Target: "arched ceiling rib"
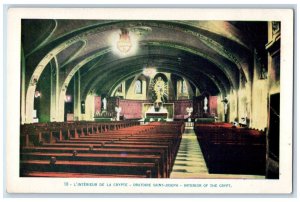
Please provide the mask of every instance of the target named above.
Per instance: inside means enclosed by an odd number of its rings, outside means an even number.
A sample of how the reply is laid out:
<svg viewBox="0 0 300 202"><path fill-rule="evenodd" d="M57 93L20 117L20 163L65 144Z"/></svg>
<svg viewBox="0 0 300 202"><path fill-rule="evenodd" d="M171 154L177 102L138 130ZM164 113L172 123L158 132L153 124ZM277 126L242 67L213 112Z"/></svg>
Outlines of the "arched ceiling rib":
<svg viewBox="0 0 300 202"><path fill-rule="evenodd" d="M56 39L44 46L44 51L47 52L52 48L63 42L67 40L71 37L80 38L85 38L92 37L100 33L104 32L108 32L111 30L117 30L123 27L149 26L156 28L162 32L162 30L168 30L165 34L167 38L170 34L170 33L174 33L178 36L184 35L185 39L188 37L189 40L185 40L186 44L187 43L194 38L197 38L199 42L201 41L206 43L211 47L215 47L214 50L226 56L229 60L237 61L244 57L238 58L232 54L232 50L227 50L223 47L220 47L221 43L214 40L210 38L212 34L214 35L218 34L214 32L210 33L207 33L208 36L201 34L201 29L194 26L187 25L182 23L167 21L111 21L113 22L102 23L86 27L77 30L73 30L66 34ZM240 47L235 51L241 55L243 49L238 42L234 45ZM221 41L223 43L227 40L233 40L222 36ZM158 33L159 37L165 36L162 33ZM100 36L99 35L99 40L100 40L106 37ZM176 36L168 39L175 40ZM92 42L91 45L95 44L95 42ZM38 51L43 53L43 50ZM222 23L227 23L226 21ZM99 48L101 48L99 43ZM148 35L151 37L151 34ZM207 30L204 31L208 32Z"/></svg>
<svg viewBox="0 0 300 202"><path fill-rule="evenodd" d="M63 71L67 74L71 72L70 76L74 76L73 68L80 69L83 76L82 80L87 82L86 89L92 83L96 76L91 80L84 78L92 72L97 75L106 71L111 63L115 64L114 68L116 72L122 72L121 68L123 68L132 62L135 67L131 72L139 72L143 67L142 62L137 60L136 57L140 57L140 59L155 58L158 68L162 69L167 67L159 67L160 64L170 65L174 69L165 69L165 71L174 72L184 75L199 84L194 74L198 74L214 85L218 86L219 90L225 92L232 88L238 88L240 75L245 78L249 77L248 69L243 66L251 60L252 45L234 23L219 21L137 21L100 21L86 20L82 21L78 20L55 20L55 27L47 31L41 40L35 42L35 47L31 47L26 43L24 50L27 57L27 72L31 72L30 68L35 67L46 54L55 47L69 40L85 41L84 47L70 55L66 54L68 63L63 67ZM119 58L111 53L109 49L109 37L111 33L115 32L124 27L133 31L139 27L149 27L150 32L140 37L139 44L139 49L135 57L123 58ZM27 40L26 28L21 32L26 34L22 37ZM124 77L121 73L113 75L117 77ZM176 64L176 58L181 60L181 64ZM83 68L77 68L79 64L83 64ZM187 72L180 69L184 67ZM105 83L105 78L100 83ZM86 60L87 56L91 59ZM42 27L39 29L47 29ZM102 50L103 54L99 54Z"/></svg>
<svg viewBox="0 0 300 202"><path fill-rule="evenodd" d="M201 63L199 64L192 61L186 62L182 64L178 64L176 61L177 57L154 55L150 55L151 58L157 57L161 58L159 60L155 60L156 62L152 64L157 67L157 69L165 68L169 68L168 71L172 72L173 70L182 73L194 75L201 74L205 75L212 78L221 85L226 87L227 92L231 87L230 82L223 72L217 69L218 68L213 68L212 64L208 64L205 66L201 66ZM129 72L128 66L135 66L137 70L142 71L143 68L148 55L141 56L124 59L120 61L119 60L111 62L105 65L105 71L103 71L103 68L95 68L91 71L86 74L87 75L82 75L82 90L88 90L92 83L96 82L98 80L112 80L111 74L119 69L124 69ZM107 75L107 77L103 77L103 75Z"/></svg>
<svg viewBox="0 0 300 202"><path fill-rule="evenodd" d="M54 42L57 45L71 37L85 33L84 36L86 36L97 33L109 30L118 29L125 27L130 27L145 26L156 27L160 29L170 29L177 32L183 32L191 34L202 38L203 39L217 42L219 36L224 44L225 40L232 41L245 49L249 49L249 44L246 44L245 40L241 34L238 29L229 22L223 21L170 21L136 20L122 20L124 21L110 20L101 21L95 20L56 20L57 26L54 33L48 36L47 44L43 44L44 46ZM34 21L40 24L44 24L51 20L36 20ZM24 26L25 31L30 35L29 30Z"/></svg>
<svg viewBox="0 0 300 202"><path fill-rule="evenodd" d="M24 49L25 55L29 55L39 49L51 40L52 35L57 31L57 21L55 20L25 20L25 19L21 21L22 27L22 42Z"/></svg>
<svg viewBox="0 0 300 202"><path fill-rule="evenodd" d="M196 76L193 76L184 72L180 71L177 70L179 69L175 69L170 65L169 64L169 68L161 68L157 69L161 72L164 72L178 75L179 76L187 78L192 84L202 91L209 91L213 94L215 95L219 93L226 95L226 90L224 86L218 82L215 81L212 77L205 75L202 73L197 72L197 74L193 74ZM112 80L113 85L106 85L103 91L107 91L109 95L112 93L115 88L119 85L119 81L116 81ZM130 73L131 74L126 75L122 81L124 81L134 75L138 75L134 72ZM100 80L98 81L102 83L100 84L103 84L104 80ZM98 84L100 83L96 83L96 85ZM136 72L139 73L139 71Z"/></svg>
<svg viewBox="0 0 300 202"><path fill-rule="evenodd" d="M155 62L155 66L159 67L163 63L170 63L177 68L181 68L181 71L192 71L193 68L199 70L203 72L207 72L214 77L218 78L224 83L227 89L234 88L238 85L238 78L239 74L234 76L235 71L228 68L224 70L225 65L222 67L217 67L214 63L209 61L205 58L200 57L197 55L187 52L183 46L181 51L172 47L162 46L157 45L153 46L145 43L145 44L150 47L155 49L148 51L142 52L135 56L123 58L114 57L112 54L107 54L99 59L97 58L91 61L81 68L81 72L83 84L83 87L87 85L91 81L99 77L96 75L102 74L107 71L117 70L115 68L123 68L123 66L132 63L134 66L137 60L141 60L139 68L143 68L147 63L150 60L151 63ZM176 64L178 58L180 56L181 62Z"/></svg>
<svg viewBox="0 0 300 202"><path fill-rule="evenodd" d="M159 68L158 71L163 72L175 74L182 76L186 78L202 91L208 91L212 93L212 94L216 94L220 93L224 95L226 94L225 92L225 88L218 83L214 81L213 80L212 78L207 76L200 73L194 74L196 76L193 76L184 72L179 71L171 67L169 68ZM111 80L112 85L104 85L104 80L98 80L98 82L94 84L97 85L103 85L103 92L108 92L106 93L110 95L114 89L119 84L117 81ZM126 77L124 77L124 80L136 74L135 72L131 72L133 73L126 75Z"/></svg>
<svg viewBox="0 0 300 202"><path fill-rule="evenodd" d="M215 75L215 77L220 77L226 83L227 81L227 89L232 87L236 87L238 84L238 75L234 76L235 71L233 70L230 71L229 67L226 69L225 63L223 63L224 67L222 66L216 66L213 62L209 61L205 58L199 57L200 53L190 50L186 47L180 46L182 45L174 44L177 46L167 46L168 44L164 46L159 46L160 43L156 44L155 42L151 42L148 44L152 47L154 43L154 47L163 47L164 49L161 53L170 53L174 49L179 49L179 53L177 50L176 54L171 57L164 55L155 54L155 58L152 54L138 55L133 57L125 58L119 59L121 58L115 58L115 60L105 58L101 59L106 63L100 64L97 72L93 71L89 73L86 69L90 70L90 66L94 68L98 67L93 64L96 62L91 61L81 68L81 75L88 74L87 78L92 80L96 78L98 74L102 74L102 73L113 69L112 66L114 63L116 68L122 68L125 61L134 64L136 58L144 59L145 63L147 63L147 58L151 58L156 64L158 67L163 60L167 60L171 61L176 61L179 54L182 58L182 64L176 64L180 67L190 67L183 70L191 72L193 68L198 69L205 72L210 72L211 75ZM143 64L141 64L139 68L143 68ZM84 83L89 82L87 79ZM99 63L95 57L94 61L95 60ZM184 52L185 56L182 54ZM185 53L188 52L188 54Z"/></svg>
<svg viewBox="0 0 300 202"><path fill-rule="evenodd" d="M113 89L112 86L114 85L118 85L117 81L118 81L120 77L128 78L136 74L141 74L142 70L141 66L143 65L143 60L137 60L141 63L134 62L132 65L130 62L124 63L121 68L114 68L117 66L110 66L108 71L106 71L101 74L94 73L95 77L88 82L84 82L87 84L82 88L82 99L89 91L89 90L97 88L101 91L106 93ZM228 85L227 87L222 81L215 78L210 74L204 72L199 69L193 68L189 71L183 71L188 68L184 66L180 68L178 66L171 63L167 63L159 67L157 71L163 71L177 74L189 78L199 89L204 90L202 85L206 84L206 90L211 89L212 93L216 93L221 91L222 94L229 91Z"/></svg>

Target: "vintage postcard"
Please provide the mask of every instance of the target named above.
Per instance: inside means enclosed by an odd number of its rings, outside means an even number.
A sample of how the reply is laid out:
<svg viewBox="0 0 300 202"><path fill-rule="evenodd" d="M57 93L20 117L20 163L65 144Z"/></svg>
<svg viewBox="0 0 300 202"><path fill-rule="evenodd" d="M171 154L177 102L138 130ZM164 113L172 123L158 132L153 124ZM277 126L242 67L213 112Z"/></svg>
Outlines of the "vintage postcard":
<svg viewBox="0 0 300 202"><path fill-rule="evenodd" d="M293 9L190 9L102 8L9 8L7 15L7 98L6 165L7 193L213 193L292 194L293 164L293 127L292 123L293 105L293 32Z"/></svg>

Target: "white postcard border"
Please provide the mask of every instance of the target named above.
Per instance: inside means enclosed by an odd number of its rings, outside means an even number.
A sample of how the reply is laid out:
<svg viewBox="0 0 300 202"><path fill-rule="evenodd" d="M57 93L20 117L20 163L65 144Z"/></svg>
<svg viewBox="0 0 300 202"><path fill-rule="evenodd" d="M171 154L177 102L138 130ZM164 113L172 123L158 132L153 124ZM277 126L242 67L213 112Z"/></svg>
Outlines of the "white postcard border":
<svg viewBox="0 0 300 202"><path fill-rule="evenodd" d="M277 193L290 193L292 190L292 122L293 107L292 103L293 97L293 11L290 9L156 9L141 9L137 8L133 9L118 9L64 8L10 8L8 12L7 55L7 95L6 99L7 107L6 127L7 167L7 191L11 193ZM146 20L150 19L157 20L214 20L277 21L281 21L281 70L280 74L281 78L280 84L281 89L280 124L280 180L250 179L164 179L106 179L58 178L54 179L46 178L25 178L19 177L19 143L20 105L20 80L21 76L20 72L21 34L21 20L26 18L77 19L137 19ZM139 187L133 186L133 183L150 183L152 187ZM97 183L97 186L91 186L92 184L84 186L73 186L77 183ZM196 187L186 186L193 183ZM72 186L66 186L66 183L72 184ZM164 186L157 186L162 183ZM211 186L216 184L216 188ZM104 182L104 186L100 185Z"/></svg>

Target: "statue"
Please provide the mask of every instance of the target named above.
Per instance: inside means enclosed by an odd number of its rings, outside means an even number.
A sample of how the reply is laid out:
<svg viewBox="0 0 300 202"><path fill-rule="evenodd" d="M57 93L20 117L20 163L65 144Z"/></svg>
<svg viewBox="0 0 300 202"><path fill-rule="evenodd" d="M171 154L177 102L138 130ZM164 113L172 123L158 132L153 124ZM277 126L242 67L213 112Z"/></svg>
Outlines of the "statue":
<svg viewBox="0 0 300 202"><path fill-rule="evenodd" d="M248 124L248 119L246 113L245 116L241 118L241 123L240 124L244 127L246 127Z"/></svg>
<svg viewBox="0 0 300 202"><path fill-rule="evenodd" d="M117 113L116 121L120 121L120 117L121 107L115 107L115 110Z"/></svg>
<svg viewBox="0 0 300 202"><path fill-rule="evenodd" d="M229 103L224 103L224 113L227 114L228 104Z"/></svg>
<svg viewBox="0 0 300 202"><path fill-rule="evenodd" d="M204 108L203 108L205 112L206 113L207 113L208 105L207 107L208 103L208 100L206 96L204 99Z"/></svg>
<svg viewBox="0 0 300 202"><path fill-rule="evenodd" d="M103 98L103 102L102 100L103 104L103 110L106 111L107 107L107 102L106 98Z"/></svg>
<svg viewBox="0 0 300 202"><path fill-rule="evenodd" d="M191 118L190 118L192 111L193 113L193 108L191 107L187 107L186 110L188 113L188 118L189 116L188 121L189 122L191 122Z"/></svg>
<svg viewBox="0 0 300 202"><path fill-rule="evenodd" d="M157 99L156 99L155 103L160 103L162 102L162 98L165 91L165 84L161 77L158 77L158 78L155 83L154 88L154 90L156 94Z"/></svg>
<svg viewBox="0 0 300 202"><path fill-rule="evenodd" d="M228 106L229 102L227 97L225 97L221 102L225 103L224 104L224 114L227 114Z"/></svg>

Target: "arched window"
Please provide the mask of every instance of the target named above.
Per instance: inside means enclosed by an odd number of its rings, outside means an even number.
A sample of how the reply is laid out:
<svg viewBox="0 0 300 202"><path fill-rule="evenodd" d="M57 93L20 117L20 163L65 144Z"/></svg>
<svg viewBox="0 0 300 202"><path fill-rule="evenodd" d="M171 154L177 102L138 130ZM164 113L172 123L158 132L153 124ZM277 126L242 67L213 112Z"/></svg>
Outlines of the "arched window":
<svg viewBox="0 0 300 202"><path fill-rule="evenodd" d="M138 94L142 94L142 81L140 80L136 80L135 85L135 93Z"/></svg>
<svg viewBox="0 0 300 202"><path fill-rule="evenodd" d="M122 84L120 84L117 89L117 92L122 93Z"/></svg>
<svg viewBox="0 0 300 202"><path fill-rule="evenodd" d="M181 82L181 93L183 94L187 93L187 88L186 83L184 79L182 79Z"/></svg>

